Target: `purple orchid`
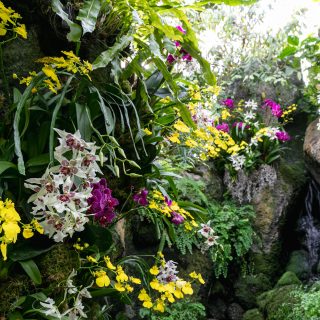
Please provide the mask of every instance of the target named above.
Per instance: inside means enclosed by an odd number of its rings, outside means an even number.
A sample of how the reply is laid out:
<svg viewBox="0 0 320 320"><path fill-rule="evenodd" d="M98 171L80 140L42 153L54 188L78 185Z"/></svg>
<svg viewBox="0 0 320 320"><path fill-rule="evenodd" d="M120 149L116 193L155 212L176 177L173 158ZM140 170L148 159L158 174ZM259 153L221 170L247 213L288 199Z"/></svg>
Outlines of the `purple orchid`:
<svg viewBox="0 0 320 320"><path fill-rule="evenodd" d="M186 34L186 30L184 30L182 26L178 25L180 26L176 26L176 29L180 31L181 33Z"/></svg>
<svg viewBox="0 0 320 320"><path fill-rule="evenodd" d="M148 192L149 192L148 190L144 188L139 192L133 195L133 201L142 206L147 206L149 203L147 199Z"/></svg>
<svg viewBox="0 0 320 320"><path fill-rule="evenodd" d="M287 132L283 131L278 131L277 133L276 131L276 136L279 141L284 142L289 141L291 138L289 134Z"/></svg>
<svg viewBox="0 0 320 320"><path fill-rule="evenodd" d="M182 224L184 221L184 220L183 216L178 213L177 213L173 211L171 214L172 214L172 217L171 222L175 224L176 225Z"/></svg>
<svg viewBox="0 0 320 320"><path fill-rule="evenodd" d="M91 184L92 189L91 194L92 195L88 200L88 204L90 205L89 212L93 213L95 220L99 221L100 224L104 226L109 223L111 223L115 216L114 207L118 205L119 201L115 198L112 197L112 191L107 186L106 179L102 178L98 183Z"/></svg>
<svg viewBox="0 0 320 320"><path fill-rule="evenodd" d="M167 61L170 65L171 64L177 59L171 54L170 53L167 57Z"/></svg>
<svg viewBox="0 0 320 320"><path fill-rule="evenodd" d="M280 105L278 104L274 101L270 99L266 99L264 102L263 108L264 107L268 106L271 110L272 114L278 118L282 116L283 112Z"/></svg>
<svg viewBox="0 0 320 320"><path fill-rule="evenodd" d="M222 104L230 109L234 109L235 107L233 99L229 98L225 99L221 101Z"/></svg>
<svg viewBox="0 0 320 320"><path fill-rule="evenodd" d="M217 130L222 131L226 133L229 133L229 125L226 123L223 123L216 125L216 129L219 129Z"/></svg>

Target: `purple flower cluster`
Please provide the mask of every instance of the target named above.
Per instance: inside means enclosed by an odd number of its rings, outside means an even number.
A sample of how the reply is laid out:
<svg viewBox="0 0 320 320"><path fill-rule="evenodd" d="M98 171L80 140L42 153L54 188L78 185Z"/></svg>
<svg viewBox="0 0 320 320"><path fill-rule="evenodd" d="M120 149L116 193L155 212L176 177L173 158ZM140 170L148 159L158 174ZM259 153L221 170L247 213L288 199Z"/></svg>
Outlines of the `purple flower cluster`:
<svg viewBox="0 0 320 320"><path fill-rule="evenodd" d="M277 117L278 118L282 116L283 112L280 105L278 104L274 101L270 99L268 99L264 101L264 107L269 107L273 115Z"/></svg>
<svg viewBox="0 0 320 320"><path fill-rule="evenodd" d="M221 101L222 104L230 109L234 109L235 108L234 101L233 99L229 98L225 99Z"/></svg>
<svg viewBox="0 0 320 320"><path fill-rule="evenodd" d="M172 217L171 222L175 224L176 225L182 224L184 221L184 220L183 216L178 213L174 211L171 213Z"/></svg>
<svg viewBox="0 0 320 320"><path fill-rule="evenodd" d="M139 192L133 195L133 201L142 206L147 206L149 203L147 199L147 196L149 192L148 190L144 188Z"/></svg>
<svg viewBox="0 0 320 320"><path fill-rule="evenodd" d="M90 207L88 211L94 214L94 218L103 226L109 223L111 223L115 216L115 211L114 213L115 207L120 203L117 199L112 197L112 191L107 186L107 181L103 178L97 183L91 184L92 189L91 193L91 197L87 200Z"/></svg>
<svg viewBox="0 0 320 320"><path fill-rule="evenodd" d="M276 137L279 141L284 142L289 141L291 138L289 134L287 132L283 131L280 131L276 132Z"/></svg>
<svg viewBox="0 0 320 320"><path fill-rule="evenodd" d="M226 133L229 133L230 129L229 131L229 125L227 123L223 122L223 123L216 125L216 129L219 129L217 130L222 131Z"/></svg>
<svg viewBox="0 0 320 320"><path fill-rule="evenodd" d="M188 62L190 62L192 61L192 57L186 50L182 48L180 42L176 41L175 40L175 45L178 49L178 55L169 54L167 57L167 61L170 65L171 64L178 59L177 58L181 56L182 60L184 60ZM186 34L186 30L183 29L182 26L176 26L176 29L180 31L181 33Z"/></svg>

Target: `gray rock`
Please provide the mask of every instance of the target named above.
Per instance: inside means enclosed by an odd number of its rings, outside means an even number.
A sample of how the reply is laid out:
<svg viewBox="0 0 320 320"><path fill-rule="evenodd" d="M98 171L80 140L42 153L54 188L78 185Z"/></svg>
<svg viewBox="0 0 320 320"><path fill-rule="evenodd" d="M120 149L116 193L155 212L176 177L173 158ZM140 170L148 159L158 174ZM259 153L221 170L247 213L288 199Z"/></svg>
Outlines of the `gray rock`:
<svg viewBox="0 0 320 320"><path fill-rule="evenodd" d="M303 148L305 157L305 162L308 169L311 174L318 183L320 183L320 130L317 129L317 124L319 123L320 117L311 123L308 127L305 135L305 139Z"/></svg>
<svg viewBox="0 0 320 320"><path fill-rule="evenodd" d="M243 315L244 311L242 307L238 304L237 303L233 303L229 305L227 309L227 315L229 319L230 320L242 320Z"/></svg>

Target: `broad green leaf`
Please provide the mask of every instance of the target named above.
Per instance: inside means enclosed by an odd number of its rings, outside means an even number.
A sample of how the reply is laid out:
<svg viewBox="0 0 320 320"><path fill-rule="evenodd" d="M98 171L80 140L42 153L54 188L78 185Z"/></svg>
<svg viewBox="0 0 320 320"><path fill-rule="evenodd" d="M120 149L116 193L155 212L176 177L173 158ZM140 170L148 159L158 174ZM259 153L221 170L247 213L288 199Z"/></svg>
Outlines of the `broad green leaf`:
<svg viewBox="0 0 320 320"><path fill-rule="evenodd" d="M17 167L14 163L7 161L0 161L0 175L5 171L11 168L16 169L17 169Z"/></svg>
<svg viewBox="0 0 320 320"><path fill-rule="evenodd" d="M106 67L113 59L117 54L123 50L131 43L133 39L131 35L125 35L119 39L118 40L114 45L107 50L101 53L96 59L93 63L93 70L100 68Z"/></svg>
<svg viewBox="0 0 320 320"><path fill-rule="evenodd" d="M42 280L40 272L35 262L31 259L29 260L19 261L20 264L24 270L30 278L36 285L40 285L42 282Z"/></svg>
<svg viewBox="0 0 320 320"><path fill-rule="evenodd" d="M296 47L288 46L284 48L279 55L279 58L282 59L288 56L295 54L297 52L297 48Z"/></svg>
<svg viewBox="0 0 320 320"><path fill-rule="evenodd" d="M42 154L32 158L27 161L26 166L27 167L31 167L43 165L47 165L48 164L50 159L49 157L49 153L45 153L47 154Z"/></svg>
<svg viewBox="0 0 320 320"><path fill-rule="evenodd" d="M91 137L92 131L91 127L90 126L90 120L86 111L86 107L84 105L77 103L75 105L76 110L77 122L77 128L79 129L81 136L85 141L89 141Z"/></svg>
<svg viewBox="0 0 320 320"><path fill-rule="evenodd" d="M296 36L288 36L287 40L290 45L297 46L299 45L299 38Z"/></svg>
<svg viewBox="0 0 320 320"><path fill-rule="evenodd" d="M82 28L83 30L83 34L87 33L92 33L95 29L97 18L99 14L101 6L101 4L100 0L85 0L81 8L77 17L78 18L76 19L81 21Z"/></svg>
<svg viewBox="0 0 320 320"><path fill-rule="evenodd" d="M68 14L64 11L63 4L58 0L52 0L52 8L55 13L65 22L66 22L70 29L70 31L67 35L67 39L71 42L79 42L82 34L82 30L81 26L75 23L68 18Z"/></svg>
<svg viewBox="0 0 320 320"><path fill-rule="evenodd" d="M38 256L46 252L47 252L53 248L53 246L48 246L44 247L44 243L45 245L47 244L40 241L38 240L40 239L30 239L30 240L22 242L18 242L13 246L10 249L9 255L8 255L10 260L15 261L19 261L28 260Z"/></svg>

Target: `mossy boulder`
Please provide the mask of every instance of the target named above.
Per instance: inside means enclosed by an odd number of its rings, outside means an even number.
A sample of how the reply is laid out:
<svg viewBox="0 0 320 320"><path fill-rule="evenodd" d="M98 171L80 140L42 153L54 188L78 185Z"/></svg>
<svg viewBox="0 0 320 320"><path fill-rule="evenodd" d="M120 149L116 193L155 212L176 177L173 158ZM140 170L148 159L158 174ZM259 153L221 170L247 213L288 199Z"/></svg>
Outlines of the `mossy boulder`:
<svg viewBox="0 0 320 320"><path fill-rule="evenodd" d="M2 281L0 284L0 319L2 319L1 316L5 314L9 311L11 304L18 300L22 296L28 294L32 290L33 286L32 282L28 276L24 275L17 275L14 277L9 277L6 281Z"/></svg>
<svg viewBox="0 0 320 320"><path fill-rule="evenodd" d="M53 249L44 254L39 260L38 264L40 271L42 275L44 284L48 285L53 288L57 288L57 284L58 284L67 279L73 269L77 270L79 267L79 261L78 256L74 249L69 244L64 243L55 245Z"/></svg>
<svg viewBox="0 0 320 320"><path fill-rule="evenodd" d="M247 309L256 307L257 305L256 300L257 296L266 291L272 288L271 284L268 278L263 274L258 274L256 275L249 275L244 277L240 277L235 284L235 296L239 303Z"/></svg>
<svg viewBox="0 0 320 320"><path fill-rule="evenodd" d="M308 253L304 250L297 250L292 252L288 263L286 269L286 271L290 271L296 274L296 276L301 280L309 279L308 278L311 272L311 266L309 265L308 258Z"/></svg>
<svg viewBox="0 0 320 320"><path fill-rule="evenodd" d="M278 281L276 285L276 288L283 286L297 284L295 285L299 285L303 284L301 282L294 272L290 271L288 271L284 273Z"/></svg>
<svg viewBox="0 0 320 320"><path fill-rule="evenodd" d="M297 302L297 298L292 293L298 289L299 289L299 285L291 284L293 285L288 285L273 289L263 293L257 298L257 302L260 310L266 315L266 320L282 320L282 319L277 319L280 309L282 312L283 310L282 308L284 304L294 304Z"/></svg>
<svg viewBox="0 0 320 320"><path fill-rule="evenodd" d="M251 309L245 312L242 319L245 320L264 320L264 318L260 311L258 310L260 309L254 308L256 309Z"/></svg>

